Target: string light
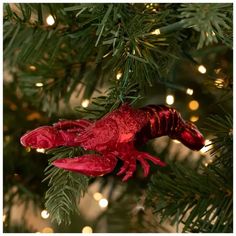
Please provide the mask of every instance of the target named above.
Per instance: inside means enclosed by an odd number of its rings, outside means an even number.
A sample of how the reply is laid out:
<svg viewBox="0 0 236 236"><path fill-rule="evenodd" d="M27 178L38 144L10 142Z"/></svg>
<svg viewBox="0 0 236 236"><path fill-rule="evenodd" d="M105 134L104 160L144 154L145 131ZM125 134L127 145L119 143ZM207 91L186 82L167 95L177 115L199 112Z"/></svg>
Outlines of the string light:
<svg viewBox="0 0 236 236"><path fill-rule="evenodd" d="M181 142L175 139L172 141L175 143L179 143Z"/></svg>
<svg viewBox="0 0 236 236"><path fill-rule="evenodd" d="M36 151L40 153L45 153L45 149L41 148L37 148Z"/></svg>
<svg viewBox="0 0 236 236"><path fill-rule="evenodd" d="M172 105L174 102L174 96L169 94L169 95L166 96L166 102L168 105Z"/></svg>
<svg viewBox="0 0 236 236"><path fill-rule="evenodd" d="M30 65L29 68L31 71L36 71L36 67L34 65Z"/></svg>
<svg viewBox="0 0 236 236"><path fill-rule="evenodd" d="M205 146L199 151L203 154L204 154L213 147L212 146L211 144L213 143L208 139L205 140Z"/></svg>
<svg viewBox="0 0 236 236"><path fill-rule="evenodd" d="M30 152L31 150L31 148L29 147L27 147L25 148L26 152Z"/></svg>
<svg viewBox="0 0 236 236"><path fill-rule="evenodd" d="M205 72L207 71L205 66L204 65L200 65L198 68L198 71L203 74L207 73Z"/></svg>
<svg viewBox="0 0 236 236"><path fill-rule="evenodd" d="M102 195L101 193L97 192L93 194L93 198L97 201L101 200L103 196Z"/></svg>
<svg viewBox="0 0 236 236"><path fill-rule="evenodd" d="M89 99L86 99L82 101L81 106L85 108L88 107L89 103Z"/></svg>
<svg viewBox="0 0 236 236"><path fill-rule="evenodd" d="M160 29L157 29L153 31L152 30L151 34L156 35L160 35L161 34Z"/></svg>
<svg viewBox="0 0 236 236"><path fill-rule="evenodd" d="M217 78L214 83L217 88L223 88L224 86L224 79L220 78Z"/></svg>
<svg viewBox="0 0 236 236"><path fill-rule="evenodd" d="M55 21L55 20L52 15L49 15L46 19L46 23L51 26L54 25Z"/></svg>
<svg viewBox="0 0 236 236"><path fill-rule="evenodd" d="M99 206L102 208L106 208L108 205L108 200L104 198L103 198L99 200Z"/></svg>
<svg viewBox="0 0 236 236"><path fill-rule="evenodd" d="M116 75L116 79L118 80L122 77L122 73L120 72L119 71Z"/></svg>
<svg viewBox="0 0 236 236"><path fill-rule="evenodd" d="M82 233L92 233L93 231L93 229L89 226L85 226L84 228L83 226Z"/></svg>
<svg viewBox="0 0 236 236"><path fill-rule="evenodd" d="M196 116L194 115L190 117L190 121L193 122L195 122L199 120L199 116Z"/></svg>
<svg viewBox="0 0 236 236"><path fill-rule="evenodd" d="M208 165L208 163L206 161L204 165L205 165L206 168Z"/></svg>
<svg viewBox="0 0 236 236"><path fill-rule="evenodd" d="M54 233L54 230L50 227L45 227L44 229L43 227L42 233Z"/></svg>
<svg viewBox="0 0 236 236"><path fill-rule="evenodd" d="M34 85L37 87L42 87L44 84L40 82L39 82Z"/></svg>
<svg viewBox="0 0 236 236"><path fill-rule="evenodd" d="M186 94L191 95L193 95L193 89L187 88L186 93Z"/></svg>
<svg viewBox="0 0 236 236"><path fill-rule="evenodd" d="M198 101L194 100L193 100L191 101L190 101L188 105L190 110L197 110L199 108L199 104Z"/></svg>
<svg viewBox="0 0 236 236"><path fill-rule="evenodd" d="M44 210L41 212L41 217L44 219L50 218L49 217L50 214L46 211L48 210Z"/></svg>

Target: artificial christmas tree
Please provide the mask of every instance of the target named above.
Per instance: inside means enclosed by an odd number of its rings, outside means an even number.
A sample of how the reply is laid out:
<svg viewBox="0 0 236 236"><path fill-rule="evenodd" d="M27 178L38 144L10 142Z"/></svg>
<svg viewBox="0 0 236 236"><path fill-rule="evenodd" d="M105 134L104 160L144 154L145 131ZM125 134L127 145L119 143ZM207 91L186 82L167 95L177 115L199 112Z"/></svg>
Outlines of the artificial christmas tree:
<svg viewBox="0 0 236 236"><path fill-rule="evenodd" d="M50 227L57 232L232 232L232 177L232 149L233 135L232 110L232 4L214 3L191 3L181 4L159 3L126 4L110 3L105 4L71 3L39 3L9 4L5 3L3 27L4 53L4 226L4 232L53 231L47 227L43 229L28 227L27 221L21 221L22 228L18 227L13 218L15 205L22 201L25 205L34 200L34 206L42 210L42 218L49 217ZM145 166L144 172L147 177L143 176L141 166L132 158L132 164L127 162L132 156L129 149L123 150L125 165L119 159L107 158L112 164L104 176L94 178L55 167L52 163L59 163L61 159L68 162L81 161L80 156L100 158L96 150L86 150L87 145L67 145L76 141L78 134L100 120L104 121L97 136L120 138L128 136L115 135L119 130L127 130L117 121L113 129L103 117L113 113L117 120L123 119L130 129L141 116L138 112L132 119L125 114L131 108L136 111L150 104L165 104L165 106L146 108L149 115L150 125L158 125L150 130L132 134L136 141L135 146L137 153L145 153L158 161L157 156L166 163L166 167L158 167L135 156ZM175 128L184 128L188 123L179 123L179 112L185 120L196 124L206 140L204 148L203 137L199 134L199 142L191 144L190 148L201 151L192 151L176 141L177 138L186 145L191 137L186 134L181 140L180 133L166 133L164 127ZM40 126L44 126L48 129L33 133L36 141L32 146L31 132L22 139L22 143L36 149L36 151L20 146L20 137L28 131L35 129ZM121 168L123 175L127 170L129 181L123 183L116 175ZM171 119L165 110L166 106L177 108ZM106 147L106 155L111 154L116 148L110 143ZM129 164L138 168L135 172L130 173ZM174 139L164 137L153 139L165 133ZM79 120L84 122L68 122L63 120ZM90 163L90 159L86 159L86 169ZM91 139L89 133L83 141ZM196 129L196 125L190 125L190 129ZM58 119L63 119L53 126L48 125L58 122ZM97 165L90 170L96 172ZM123 107L125 111L116 114Z"/></svg>

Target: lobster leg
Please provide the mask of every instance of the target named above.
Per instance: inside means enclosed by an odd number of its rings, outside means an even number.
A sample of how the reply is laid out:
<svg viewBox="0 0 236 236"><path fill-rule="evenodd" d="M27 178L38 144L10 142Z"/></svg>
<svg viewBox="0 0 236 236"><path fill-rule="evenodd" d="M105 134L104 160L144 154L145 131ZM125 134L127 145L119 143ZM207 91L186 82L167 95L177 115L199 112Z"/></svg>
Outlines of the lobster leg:
<svg viewBox="0 0 236 236"><path fill-rule="evenodd" d="M146 160L141 157L139 157L138 155L137 160L139 160L143 169L144 177L148 176L150 170L150 166Z"/></svg>
<svg viewBox="0 0 236 236"><path fill-rule="evenodd" d="M112 154L108 154L103 156L101 156L94 154L87 154L85 155L80 157L70 158L59 159L53 162L52 164L57 167L60 168L67 170L81 173L90 176L102 176L109 173L113 171L116 165L117 161L116 157Z"/></svg>
<svg viewBox="0 0 236 236"><path fill-rule="evenodd" d="M125 181L129 179L133 174L136 169L136 160L138 160L141 164L143 170L144 176L145 177L149 174L150 168L150 166L147 161L148 160L152 161L155 164L161 166L166 166L166 163L162 162L159 158L152 156L150 154L143 152L139 152L135 150L134 150L128 154L130 155L125 158L121 158L124 162L124 164L120 170L117 174L119 176L125 173L125 175L122 180L123 181Z"/></svg>
<svg viewBox="0 0 236 236"><path fill-rule="evenodd" d="M157 157L155 157L149 154L144 152L140 152L139 157L140 155L140 158L146 159L151 161L155 164L163 167L166 166L166 163L162 161Z"/></svg>
<svg viewBox="0 0 236 236"><path fill-rule="evenodd" d="M128 161L124 161L124 165L122 166L120 170L117 174L119 176L125 173L129 165L129 162Z"/></svg>
<svg viewBox="0 0 236 236"><path fill-rule="evenodd" d="M123 182L128 180L129 178L133 176L133 174L136 169L136 162L135 158L131 158L130 160L129 158L129 164L127 170L126 168L126 173L122 180Z"/></svg>

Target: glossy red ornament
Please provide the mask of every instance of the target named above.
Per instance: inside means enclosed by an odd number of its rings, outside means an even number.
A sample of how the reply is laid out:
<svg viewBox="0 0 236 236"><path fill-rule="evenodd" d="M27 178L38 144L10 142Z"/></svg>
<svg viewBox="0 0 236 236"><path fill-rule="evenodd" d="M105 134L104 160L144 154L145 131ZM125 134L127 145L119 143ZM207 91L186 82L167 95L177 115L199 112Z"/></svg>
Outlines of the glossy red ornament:
<svg viewBox="0 0 236 236"><path fill-rule="evenodd" d="M204 138L195 125L190 122L184 121L179 113L175 109L162 105L151 105L138 109L134 109L127 104L123 104L120 108L109 113L99 120L92 122L84 119L72 121L68 120L60 121L52 126L43 126L29 132L22 136L21 141L22 145L33 148L44 148L46 149L61 146L80 146L87 150L95 150L99 154L87 154L80 157L59 159L53 162L53 165L68 170L82 173L91 176L101 176L113 171L117 163L117 158L121 159L124 163L117 175L124 175L123 181L128 180L133 174L136 169L136 160L140 161L144 173L144 177L148 175L150 167L147 161L148 160L159 166L167 165L157 157L155 157L145 152L138 151L136 147L142 145L151 139L166 135L173 139L177 139L189 148L193 150L200 150L204 145Z"/></svg>

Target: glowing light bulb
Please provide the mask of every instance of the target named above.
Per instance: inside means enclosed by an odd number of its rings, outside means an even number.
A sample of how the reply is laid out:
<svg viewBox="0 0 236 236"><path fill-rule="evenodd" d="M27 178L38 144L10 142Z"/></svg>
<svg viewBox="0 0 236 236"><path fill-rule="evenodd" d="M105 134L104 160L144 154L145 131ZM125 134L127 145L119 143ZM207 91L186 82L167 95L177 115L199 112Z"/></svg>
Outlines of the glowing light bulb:
<svg viewBox="0 0 236 236"><path fill-rule="evenodd" d="M46 19L46 23L51 26L54 25L55 21L55 20L52 15L49 15Z"/></svg>
<svg viewBox="0 0 236 236"><path fill-rule="evenodd" d="M31 150L31 148L29 147L27 147L25 148L26 152L30 152Z"/></svg>
<svg viewBox="0 0 236 236"><path fill-rule="evenodd" d="M198 101L194 100L193 100L191 101L190 101L188 105L190 110L197 110L199 108L199 104Z"/></svg>
<svg viewBox="0 0 236 236"><path fill-rule="evenodd" d="M84 108L88 107L89 103L89 101L90 100L87 99L83 100L81 104L83 108L84 106Z"/></svg>
<svg viewBox="0 0 236 236"><path fill-rule="evenodd" d="M174 102L174 96L172 95L167 95L166 98L166 102L168 105L172 105Z"/></svg>
<svg viewBox="0 0 236 236"><path fill-rule="evenodd" d="M29 68L31 71L36 71L37 68L33 65L30 65Z"/></svg>
<svg viewBox="0 0 236 236"><path fill-rule="evenodd" d="M82 233L92 233L93 231L93 229L89 226L85 226L84 228L83 226Z"/></svg>
<svg viewBox="0 0 236 236"><path fill-rule="evenodd" d="M217 88L223 88L224 86L224 79L220 78L217 78L214 83Z"/></svg>
<svg viewBox="0 0 236 236"><path fill-rule="evenodd" d="M186 93L186 94L191 95L193 95L193 89L187 88Z"/></svg>
<svg viewBox="0 0 236 236"><path fill-rule="evenodd" d="M196 116L194 115L190 117L190 121L193 122L195 122L199 120L199 116Z"/></svg>
<svg viewBox="0 0 236 236"><path fill-rule="evenodd" d="M102 195L101 193L97 192L93 194L93 198L97 201L101 200L103 196Z"/></svg>
<svg viewBox="0 0 236 236"><path fill-rule="evenodd" d="M116 79L118 80L122 77L122 73L120 72L119 71L116 75Z"/></svg>
<svg viewBox="0 0 236 236"><path fill-rule="evenodd" d="M40 82L39 82L34 85L37 87L42 87L44 84Z"/></svg>
<svg viewBox="0 0 236 236"><path fill-rule="evenodd" d="M180 141L179 141L175 139L174 138L173 142L178 143L180 143Z"/></svg>
<svg viewBox="0 0 236 236"><path fill-rule="evenodd" d="M212 144L211 146L212 142L208 139L205 140L205 146L199 151L203 154L204 154L212 148Z"/></svg>
<svg viewBox="0 0 236 236"><path fill-rule="evenodd" d="M205 72L207 71L205 66L204 65L200 65L198 68L198 71L203 74L207 73Z"/></svg>
<svg viewBox="0 0 236 236"><path fill-rule="evenodd" d="M45 227L44 229L43 227L42 233L54 233L54 230L50 227Z"/></svg>
<svg viewBox="0 0 236 236"><path fill-rule="evenodd" d="M45 149L41 148L37 148L36 151L40 153L45 153Z"/></svg>
<svg viewBox="0 0 236 236"><path fill-rule="evenodd" d="M108 200L104 198L103 198L99 200L99 206L102 208L106 208L108 205Z"/></svg>
<svg viewBox="0 0 236 236"><path fill-rule="evenodd" d="M44 210L41 212L41 217L44 219L50 218L49 217L50 214L46 211L48 210Z"/></svg>
<svg viewBox="0 0 236 236"><path fill-rule="evenodd" d="M151 34L156 35L160 35L161 34L160 29L157 29L153 31L152 30Z"/></svg>
<svg viewBox="0 0 236 236"><path fill-rule="evenodd" d="M6 218L6 214L4 214L2 220L3 218L3 224L5 222Z"/></svg>

